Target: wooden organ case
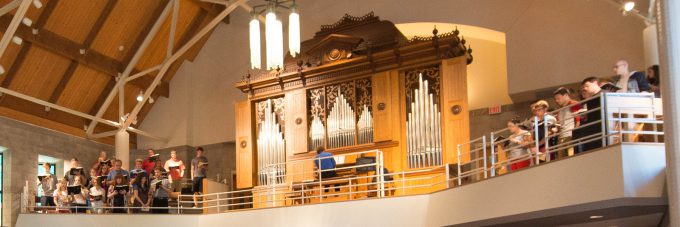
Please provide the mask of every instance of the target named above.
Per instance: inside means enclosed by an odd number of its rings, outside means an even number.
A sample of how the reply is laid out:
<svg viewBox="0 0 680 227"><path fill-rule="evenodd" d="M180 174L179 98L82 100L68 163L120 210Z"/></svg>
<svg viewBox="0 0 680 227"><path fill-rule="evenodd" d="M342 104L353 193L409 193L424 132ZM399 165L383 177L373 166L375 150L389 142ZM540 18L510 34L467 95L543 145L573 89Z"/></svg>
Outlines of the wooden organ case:
<svg viewBox="0 0 680 227"><path fill-rule="evenodd" d="M391 172L397 172L456 163L456 145L469 140L469 122L467 96L466 67L472 62L471 49L465 46L465 40L460 38L458 30L443 34L434 29L432 36L406 39L393 24L370 13L362 17L345 16L335 24L322 26L313 38L301 43L301 52L295 59L288 55L283 69L246 77L234 86L247 94L249 99L236 103L237 188L246 188L262 185L313 180L313 174L298 174L315 169L313 162L282 165L276 163L314 158L316 146L324 146L334 155L366 150L379 149L383 152L385 167ZM288 179L276 179L277 174L288 173Z"/></svg>

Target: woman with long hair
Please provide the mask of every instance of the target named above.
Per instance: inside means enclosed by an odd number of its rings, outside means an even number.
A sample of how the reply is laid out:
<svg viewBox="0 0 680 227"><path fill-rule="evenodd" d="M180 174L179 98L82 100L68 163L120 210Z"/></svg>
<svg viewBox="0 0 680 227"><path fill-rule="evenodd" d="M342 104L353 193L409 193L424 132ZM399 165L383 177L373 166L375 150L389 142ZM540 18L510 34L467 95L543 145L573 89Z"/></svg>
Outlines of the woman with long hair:
<svg viewBox="0 0 680 227"><path fill-rule="evenodd" d="M125 209L119 207L126 207L126 197L129 193L129 186L126 178L121 174L117 174L114 178L114 184L109 186L108 193L108 197L112 204L113 209L113 213L127 213Z"/></svg>
<svg viewBox="0 0 680 227"><path fill-rule="evenodd" d="M134 200L133 207L142 207L141 209L137 208L133 209L133 213L145 212L149 212L149 207L151 203L150 194L151 192L149 188L149 180L147 174L140 174L134 182L133 186Z"/></svg>
<svg viewBox="0 0 680 227"><path fill-rule="evenodd" d="M68 195L67 186L67 182L69 182L65 179L60 179L58 182L56 189L53 194L54 202L55 203L57 207L56 211L59 213L68 213L70 212L66 207L70 205L70 199Z"/></svg>

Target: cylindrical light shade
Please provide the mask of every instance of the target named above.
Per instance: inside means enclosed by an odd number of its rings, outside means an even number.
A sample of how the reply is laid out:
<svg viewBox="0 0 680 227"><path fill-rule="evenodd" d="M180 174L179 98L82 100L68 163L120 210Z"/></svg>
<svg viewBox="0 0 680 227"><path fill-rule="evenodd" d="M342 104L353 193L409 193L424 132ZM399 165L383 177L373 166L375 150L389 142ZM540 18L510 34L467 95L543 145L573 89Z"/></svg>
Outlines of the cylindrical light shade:
<svg viewBox="0 0 680 227"><path fill-rule="evenodd" d="M300 22L299 15L297 11L297 8L294 4L291 8L291 12L289 16L289 51L292 57L294 57L298 54L300 53Z"/></svg>
<svg viewBox="0 0 680 227"><path fill-rule="evenodd" d="M260 36L260 25L256 13L251 20L249 25L250 31L250 51L251 69L261 69L261 51L260 44L261 46Z"/></svg>
<svg viewBox="0 0 680 227"><path fill-rule="evenodd" d="M277 19L274 8L270 7L265 17L265 32L267 60L267 69L272 70L270 69L282 68L283 64L283 52L282 27L281 22Z"/></svg>

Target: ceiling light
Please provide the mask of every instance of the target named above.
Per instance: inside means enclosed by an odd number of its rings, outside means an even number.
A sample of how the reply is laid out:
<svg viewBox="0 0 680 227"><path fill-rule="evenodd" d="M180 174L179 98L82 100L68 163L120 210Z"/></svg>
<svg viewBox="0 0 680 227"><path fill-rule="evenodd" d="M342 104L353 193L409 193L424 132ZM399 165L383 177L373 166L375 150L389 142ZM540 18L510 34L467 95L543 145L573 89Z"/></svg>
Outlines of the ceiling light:
<svg viewBox="0 0 680 227"><path fill-rule="evenodd" d="M589 219L599 219L604 217L600 215L594 215L589 217L591 218Z"/></svg>
<svg viewBox="0 0 680 227"><path fill-rule="evenodd" d="M151 97L149 97L148 101L151 105L152 104L156 101Z"/></svg>
<svg viewBox="0 0 680 227"><path fill-rule="evenodd" d="M49 106L45 106L45 112L49 112L51 109Z"/></svg>
<svg viewBox="0 0 680 227"><path fill-rule="evenodd" d="M281 21L277 18L275 5L270 5L267 13L265 17L265 35L266 49L267 57L266 55L267 67L268 70L277 69L283 68L283 42L282 25Z"/></svg>
<svg viewBox="0 0 680 227"><path fill-rule="evenodd" d="M5 70L3 66L1 64L0 67L0 75L4 74L5 72Z"/></svg>
<svg viewBox="0 0 680 227"><path fill-rule="evenodd" d="M251 68L254 69L261 69L261 58L260 53L261 55L260 42L260 24L258 18L258 14L253 13L252 18L249 24L250 38L250 46Z"/></svg>
<svg viewBox="0 0 680 227"><path fill-rule="evenodd" d="M631 1L629 1L624 3L624 11L629 12L634 9L635 5L635 2Z"/></svg>
<svg viewBox="0 0 680 227"><path fill-rule="evenodd" d="M136 98L136 99L138 102L142 102L143 100L143 91L140 91L140 92Z"/></svg>
<svg viewBox="0 0 680 227"><path fill-rule="evenodd" d="M289 50L292 57L296 57L295 56L300 53L300 22L299 15L297 11L297 7L294 3L291 7L291 12L289 16Z"/></svg>
<svg viewBox="0 0 680 227"><path fill-rule="evenodd" d="M27 26L30 27L31 27L32 23L33 23L31 19L30 18L26 18L26 17L22 19L22 23Z"/></svg>
<svg viewBox="0 0 680 227"><path fill-rule="evenodd" d="M21 45L23 41L23 39L17 36L15 36L12 38L12 42L13 42L18 45Z"/></svg>
<svg viewBox="0 0 680 227"><path fill-rule="evenodd" d="M296 57L300 52L300 28L299 15L295 1L273 0L267 0L267 4L254 6L251 12L252 17L249 23L250 37L251 68L258 69L262 67L261 60L260 23L261 13L265 13L265 21L266 69L270 70L274 69L278 70L284 67L283 58L284 60L283 32L283 28L281 20L277 14L277 10L282 9L287 9L290 11L289 18L289 44L289 51L292 57Z"/></svg>
<svg viewBox="0 0 680 227"><path fill-rule="evenodd" d="M32 34L35 35L37 35L39 32L39 30L35 28L32 29Z"/></svg>
<svg viewBox="0 0 680 227"><path fill-rule="evenodd" d="M34 7L37 7L35 8L40 9L43 5L41 1L39 0L34 0L33 3Z"/></svg>

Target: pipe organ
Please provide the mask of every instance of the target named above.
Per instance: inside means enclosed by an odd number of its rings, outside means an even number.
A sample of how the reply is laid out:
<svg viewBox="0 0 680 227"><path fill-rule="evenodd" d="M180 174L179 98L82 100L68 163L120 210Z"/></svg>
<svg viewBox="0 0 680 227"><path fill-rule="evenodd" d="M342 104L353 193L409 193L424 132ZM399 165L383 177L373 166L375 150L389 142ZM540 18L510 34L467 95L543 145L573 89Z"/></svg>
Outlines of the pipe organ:
<svg viewBox="0 0 680 227"><path fill-rule="evenodd" d="M472 61L472 52L457 30L441 34L435 28L432 34L408 39L390 22L369 13L361 17L346 16L334 24L322 26L313 38L302 42L300 54L295 57L287 56L283 68L254 75L248 74L234 86L248 94L248 99L237 105L237 155L237 188L314 180L314 163L289 162L285 165L272 165L287 161L312 160L316 155L316 147L324 147L333 155L378 149L383 152L386 168L391 172L434 166L456 164L456 145L469 140L469 121L467 99L466 68ZM352 164L356 157L345 157L345 165ZM293 177L277 177L286 174Z"/></svg>
<svg viewBox="0 0 680 227"><path fill-rule="evenodd" d="M257 140L258 168L258 183L261 185L271 185L285 182L285 141L281 127L277 121L277 116L272 107L272 99L264 100L263 119L259 124L259 128Z"/></svg>
<svg viewBox="0 0 680 227"><path fill-rule="evenodd" d="M418 88L413 91L413 99L410 103L410 112L406 121L407 128L406 132L408 149L408 164L409 168L416 168L437 165L441 165L441 114L437 105L434 101L434 95L430 93L428 81L423 79L422 73L418 74Z"/></svg>
<svg viewBox="0 0 680 227"><path fill-rule="evenodd" d="M334 148L354 145L355 141L356 129L355 114L352 108L345 98L343 94L342 95L338 89L338 94L334 101L335 105L331 109L327 120L328 124L328 148Z"/></svg>

